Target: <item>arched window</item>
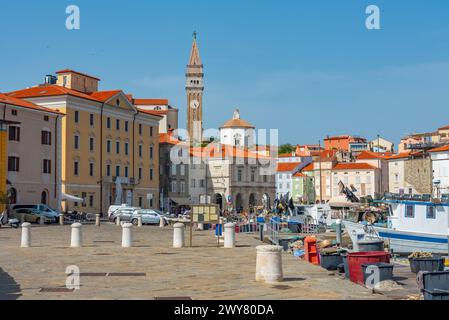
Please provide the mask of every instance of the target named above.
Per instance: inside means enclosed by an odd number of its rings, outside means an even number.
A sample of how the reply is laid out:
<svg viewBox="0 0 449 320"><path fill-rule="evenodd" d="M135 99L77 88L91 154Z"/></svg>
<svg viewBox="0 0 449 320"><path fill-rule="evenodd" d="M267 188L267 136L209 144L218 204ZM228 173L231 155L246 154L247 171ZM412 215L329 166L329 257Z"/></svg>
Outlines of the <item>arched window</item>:
<svg viewBox="0 0 449 320"><path fill-rule="evenodd" d="M42 190L41 197L41 203L47 205L48 199L48 194L46 190L44 190L43 192Z"/></svg>

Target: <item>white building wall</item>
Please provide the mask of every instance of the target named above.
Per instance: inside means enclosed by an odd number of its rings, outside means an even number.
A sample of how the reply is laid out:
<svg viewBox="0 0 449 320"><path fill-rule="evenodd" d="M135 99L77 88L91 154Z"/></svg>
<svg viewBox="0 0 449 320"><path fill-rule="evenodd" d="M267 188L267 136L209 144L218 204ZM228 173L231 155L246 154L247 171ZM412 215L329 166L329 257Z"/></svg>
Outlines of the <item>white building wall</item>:
<svg viewBox="0 0 449 320"><path fill-rule="evenodd" d="M439 180L440 184L438 185L440 194L449 194L449 152L443 152L439 153L433 153L431 156L432 161L433 177L433 182ZM437 189L435 188L434 194L437 196Z"/></svg>
<svg viewBox="0 0 449 320"><path fill-rule="evenodd" d="M234 146L236 144L235 137L237 136L241 137L241 141L239 146L252 147L255 143L254 134L255 130L247 128L220 128L220 140L221 144L232 145Z"/></svg>

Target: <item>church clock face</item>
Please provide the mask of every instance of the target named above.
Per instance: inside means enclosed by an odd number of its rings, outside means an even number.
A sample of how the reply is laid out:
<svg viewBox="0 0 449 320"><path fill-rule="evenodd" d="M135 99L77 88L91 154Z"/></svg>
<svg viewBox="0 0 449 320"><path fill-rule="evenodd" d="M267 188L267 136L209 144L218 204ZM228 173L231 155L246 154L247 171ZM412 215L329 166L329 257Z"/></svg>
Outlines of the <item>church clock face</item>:
<svg viewBox="0 0 449 320"><path fill-rule="evenodd" d="M196 109L198 108L200 104L199 104L198 100L193 100L190 102L190 106L192 109Z"/></svg>

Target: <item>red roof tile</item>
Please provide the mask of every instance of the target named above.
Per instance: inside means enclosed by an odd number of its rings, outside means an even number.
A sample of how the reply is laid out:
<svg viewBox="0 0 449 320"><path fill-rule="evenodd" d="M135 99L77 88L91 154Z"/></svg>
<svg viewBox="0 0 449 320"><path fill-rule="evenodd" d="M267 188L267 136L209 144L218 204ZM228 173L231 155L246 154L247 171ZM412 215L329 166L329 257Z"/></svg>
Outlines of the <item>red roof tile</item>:
<svg viewBox="0 0 449 320"><path fill-rule="evenodd" d="M292 176L297 177L306 177L308 176L300 172L298 172Z"/></svg>
<svg viewBox="0 0 449 320"><path fill-rule="evenodd" d="M103 102L107 101L113 97L121 92L121 90L111 90L107 91L99 91L91 93L90 96L99 101Z"/></svg>
<svg viewBox="0 0 449 320"><path fill-rule="evenodd" d="M390 152L386 152L378 153L370 151L365 151L367 150L363 151L357 156L357 160L379 159L386 159L392 155L392 153Z"/></svg>
<svg viewBox="0 0 449 320"><path fill-rule="evenodd" d="M87 94L81 93L81 92L56 85L46 85L44 86L38 86L7 93L8 96L19 98L30 98L39 97L56 96L69 95L93 101L102 102Z"/></svg>
<svg viewBox="0 0 449 320"><path fill-rule="evenodd" d="M315 164L311 163L309 164L301 170L301 172L312 171L314 170L314 165Z"/></svg>
<svg viewBox="0 0 449 320"><path fill-rule="evenodd" d="M331 169L334 170L372 170L377 168L375 167L366 163L338 163Z"/></svg>
<svg viewBox="0 0 449 320"><path fill-rule="evenodd" d="M433 149L429 150L429 152L440 152L449 151L449 144L447 145Z"/></svg>
<svg viewBox="0 0 449 320"><path fill-rule="evenodd" d="M297 162L298 163L292 162L287 162L283 163L278 163L277 166L277 172L290 172L294 170L301 163Z"/></svg>
<svg viewBox="0 0 449 320"><path fill-rule="evenodd" d="M22 107L26 108L31 109L58 114L63 114L63 113L44 107L35 104L28 101L13 97L3 94L0 93L0 103Z"/></svg>
<svg viewBox="0 0 449 320"><path fill-rule="evenodd" d="M169 103L168 99L135 99L133 100L135 105L168 105Z"/></svg>
<svg viewBox="0 0 449 320"><path fill-rule="evenodd" d="M164 118L160 115L164 113L160 113L160 112L153 110L149 110L138 108L137 109L139 112L151 115L160 117L161 119Z"/></svg>
<svg viewBox="0 0 449 320"><path fill-rule="evenodd" d="M162 144L177 144L181 143L181 141L177 139L170 134L166 133L160 133L159 136L159 143Z"/></svg>
<svg viewBox="0 0 449 320"><path fill-rule="evenodd" d="M220 159L239 158L248 159L246 158L259 159L271 159L268 157L251 151L247 149L242 148L238 148L234 146L228 145L223 145L211 144L203 148L190 148L190 154L197 157L201 157L204 159Z"/></svg>

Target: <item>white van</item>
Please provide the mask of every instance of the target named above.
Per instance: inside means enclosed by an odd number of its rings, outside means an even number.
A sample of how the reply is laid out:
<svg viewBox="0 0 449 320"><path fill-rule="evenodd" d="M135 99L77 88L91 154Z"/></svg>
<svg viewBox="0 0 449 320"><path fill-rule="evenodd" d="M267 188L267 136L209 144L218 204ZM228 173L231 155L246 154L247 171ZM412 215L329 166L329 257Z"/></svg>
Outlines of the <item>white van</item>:
<svg viewBox="0 0 449 320"><path fill-rule="evenodd" d="M110 217L113 213L119 209L124 208L131 207L127 204L124 204L120 205L111 205L108 209L108 217Z"/></svg>

